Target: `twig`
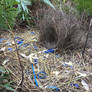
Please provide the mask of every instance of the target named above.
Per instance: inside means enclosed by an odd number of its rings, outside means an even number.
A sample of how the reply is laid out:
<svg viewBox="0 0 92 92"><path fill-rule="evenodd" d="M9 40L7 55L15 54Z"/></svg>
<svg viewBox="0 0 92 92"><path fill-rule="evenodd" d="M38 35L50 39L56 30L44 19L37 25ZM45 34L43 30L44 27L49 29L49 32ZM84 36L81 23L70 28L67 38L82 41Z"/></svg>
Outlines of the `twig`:
<svg viewBox="0 0 92 92"><path fill-rule="evenodd" d="M21 88L23 85L24 77L23 68L19 55L18 47L17 46L16 42L14 38L15 38L14 32L12 32L12 29L8 22L6 18L5 17L6 23L7 23L10 30L8 30L12 35L15 45L17 55L20 67L21 67L21 71L22 75L21 81L19 85Z"/></svg>
<svg viewBox="0 0 92 92"><path fill-rule="evenodd" d="M87 34L85 43L83 48L82 55L83 59L84 57L85 49L87 44L88 38L88 36L90 32L92 24L92 20L91 18L90 22Z"/></svg>

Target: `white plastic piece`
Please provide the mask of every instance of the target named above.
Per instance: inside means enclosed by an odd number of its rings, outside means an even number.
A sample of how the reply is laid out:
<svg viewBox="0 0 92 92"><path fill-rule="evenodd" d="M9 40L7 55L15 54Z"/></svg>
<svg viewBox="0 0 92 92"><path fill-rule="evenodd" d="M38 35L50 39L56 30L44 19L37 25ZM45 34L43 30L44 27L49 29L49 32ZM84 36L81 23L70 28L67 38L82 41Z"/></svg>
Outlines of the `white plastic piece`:
<svg viewBox="0 0 92 92"><path fill-rule="evenodd" d="M87 83L83 80L81 82L83 86L85 89L85 90L89 91L89 87Z"/></svg>

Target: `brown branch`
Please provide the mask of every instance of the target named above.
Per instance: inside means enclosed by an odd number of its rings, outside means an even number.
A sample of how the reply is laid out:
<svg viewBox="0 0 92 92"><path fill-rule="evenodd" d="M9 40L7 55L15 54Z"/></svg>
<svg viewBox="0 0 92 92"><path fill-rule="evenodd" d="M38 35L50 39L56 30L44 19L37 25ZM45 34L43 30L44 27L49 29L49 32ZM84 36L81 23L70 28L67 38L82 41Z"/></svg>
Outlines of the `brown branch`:
<svg viewBox="0 0 92 92"><path fill-rule="evenodd" d="M10 30L8 30L12 35L15 45L17 55L19 63L21 68L21 72L22 76L21 81L19 85L21 88L23 85L24 77L23 68L19 55L19 53L18 48L16 43L15 38L14 32L12 32L12 29L7 20L6 18L6 23L7 23Z"/></svg>
<svg viewBox="0 0 92 92"><path fill-rule="evenodd" d="M87 43L89 34L91 29L92 24L92 20L91 18L90 22L87 34L85 43L83 48L82 55L83 59L84 57L85 50Z"/></svg>

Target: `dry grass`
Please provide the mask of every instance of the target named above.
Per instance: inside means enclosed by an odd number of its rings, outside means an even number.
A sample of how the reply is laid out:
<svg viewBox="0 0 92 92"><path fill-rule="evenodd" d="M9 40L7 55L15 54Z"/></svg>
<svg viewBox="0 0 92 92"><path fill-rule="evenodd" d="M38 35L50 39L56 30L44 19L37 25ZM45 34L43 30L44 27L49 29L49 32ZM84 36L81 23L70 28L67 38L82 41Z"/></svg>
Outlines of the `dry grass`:
<svg viewBox="0 0 92 92"><path fill-rule="evenodd" d="M79 52L79 50L72 52L70 50L68 54L66 54L66 51L62 51L62 49L60 54L54 53L47 53L49 54L44 53L44 49L46 52L46 48L40 47L40 45L35 42L38 41L39 34L38 31L33 29L28 31L27 30L22 33L16 33L16 36L20 37L24 39L23 44L25 43L29 43L30 44L26 47L22 47L24 46L22 45L19 51L22 64L23 64L24 70L24 77L23 90L26 90L23 92L56 92L56 91L45 87L50 86L55 86L59 88L60 88L60 92L86 92L87 89L85 89L81 82L83 80L84 80L89 88L89 89L87 92L92 92L92 59L90 59L86 51L85 56L85 62L84 60L81 56L81 49ZM15 88L17 87L20 82L21 78L21 71L18 60L17 59L15 50L13 42L13 40L10 35L6 33L7 34L2 34L2 36L0 37L8 38L8 40L4 41L1 43L0 44L0 48L5 47L4 53L1 53L0 55L2 62L3 65L11 72L13 81L17 84L17 86L15 86ZM43 71L47 74L45 79L40 79L37 77L36 76L39 87L36 87L35 83L33 82L35 81L33 76L32 63L34 66L34 68L36 75L41 71ZM34 58L38 59L38 63L36 65L34 62ZM11 45L5 45L6 43L7 42L11 43ZM14 49L11 51L8 50L10 47ZM35 34L31 34L30 31L35 32ZM34 45L37 46L37 50L35 50ZM6 63L5 60L8 59L8 60ZM24 58L23 54L26 55ZM22 52L22 56L21 58L21 54ZM71 85L72 83L72 87ZM29 57L26 57L27 56Z"/></svg>
<svg viewBox="0 0 92 92"><path fill-rule="evenodd" d="M68 14L63 12L59 10L49 9L45 10L47 9L43 9L43 11L42 9L39 15L40 19L39 24L40 30L39 34L40 32L40 41L42 44L43 45L47 48L58 48L60 50L61 48L68 49L72 49L83 48L84 44L85 44L86 36L88 31L87 30L87 26L83 26L85 25L80 20L78 17L78 16L71 14L73 13L68 13Z"/></svg>

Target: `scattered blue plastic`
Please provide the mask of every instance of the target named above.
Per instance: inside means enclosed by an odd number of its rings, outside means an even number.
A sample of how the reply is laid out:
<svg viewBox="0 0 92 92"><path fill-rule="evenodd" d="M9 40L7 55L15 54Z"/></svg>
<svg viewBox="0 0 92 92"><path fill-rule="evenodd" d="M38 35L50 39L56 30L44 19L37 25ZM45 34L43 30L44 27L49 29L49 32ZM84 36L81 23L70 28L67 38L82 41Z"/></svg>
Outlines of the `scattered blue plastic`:
<svg viewBox="0 0 92 92"><path fill-rule="evenodd" d="M23 43L23 41L17 41L17 44L22 45Z"/></svg>
<svg viewBox="0 0 92 92"><path fill-rule="evenodd" d="M7 40L7 38L0 38L0 43L1 43L5 40Z"/></svg>
<svg viewBox="0 0 92 92"><path fill-rule="evenodd" d="M38 83L36 77L36 76L33 65L32 63L32 67L34 78L35 83L38 88Z"/></svg>
<svg viewBox="0 0 92 92"><path fill-rule="evenodd" d="M77 88L79 88L79 85L75 83L75 84L72 85L75 86Z"/></svg>
<svg viewBox="0 0 92 92"><path fill-rule="evenodd" d="M34 63L37 64L38 63L38 59L34 59Z"/></svg>
<svg viewBox="0 0 92 92"><path fill-rule="evenodd" d="M14 49L12 48L8 48L9 51L12 51Z"/></svg>
<svg viewBox="0 0 92 92"><path fill-rule="evenodd" d="M38 49L38 47L34 45L35 46L33 46L36 51Z"/></svg>
<svg viewBox="0 0 92 92"><path fill-rule="evenodd" d="M37 74L37 75L39 79L46 79L47 75L46 72L42 71Z"/></svg>
<svg viewBox="0 0 92 92"><path fill-rule="evenodd" d="M46 51L43 52L45 53L54 53L56 51L53 49L49 49Z"/></svg>
<svg viewBox="0 0 92 92"><path fill-rule="evenodd" d="M58 88L55 86L49 86L46 88L50 88L51 90L51 88L57 91L60 91L60 88Z"/></svg>
<svg viewBox="0 0 92 92"><path fill-rule="evenodd" d="M71 69L73 69L73 66L70 66Z"/></svg>
<svg viewBox="0 0 92 92"><path fill-rule="evenodd" d="M69 65L67 64L62 64L66 67Z"/></svg>
<svg viewBox="0 0 92 92"><path fill-rule="evenodd" d="M25 40L19 37L16 37L13 39L18 40L24 41Z"/></svg>
<svg viewBox="0 0 92 92"><path fill-rule="evenodd" d="M78 88L79 88L79 85L76 83L73 84L72 82L70 85L75 87Z"/></svg>
<svg viewBox="0 0 92 92"><path fill-rule="evenodd" d="M29 46L29 43L26 43L22 46L25 47Z"/></svg>
<svg viewBox="0 0 92 92"><path fill-rule="evenodd" d="M34 32L29 32L33 35L36 33Z"/></svg>

